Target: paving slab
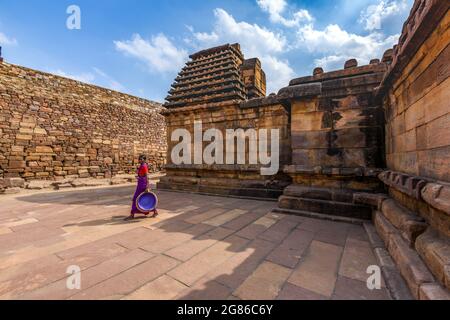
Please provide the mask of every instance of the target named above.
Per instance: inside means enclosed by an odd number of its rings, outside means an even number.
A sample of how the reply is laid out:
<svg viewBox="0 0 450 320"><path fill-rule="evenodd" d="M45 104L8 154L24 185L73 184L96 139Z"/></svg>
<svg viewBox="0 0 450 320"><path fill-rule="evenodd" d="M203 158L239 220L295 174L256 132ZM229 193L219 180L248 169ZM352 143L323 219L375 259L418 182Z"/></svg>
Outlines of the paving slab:
<svg viewBox="0 0 450 320"><path fill-rule="evenodd" d="M277 297L282 286L290 275L292 271L291 269L269 262L263 262L247 280L233 292L233 295L245 300L271 300Z"/></svg>
<svg viewBox="0 0 450 320"><path fill-rule="evenodd" d="M364 229L350 224L288 215L272 212L277 202L263 201L158 191L160 216L155 219L141 217L132 221L122 220L128 215L134 186L114 186L58 191L26 191L22 194L0 197L0 299L44 299L48 300L71 299L127 300L168 299L231 299L235 300L274 299L318 300L325 299L388 299L385 287L379 292L365 292L366 266L376 261ZM81 290L67 290L67 268L70 264L81 267Z"/></svg>
<svg viewBox="0 0 450 320"><path fill-rule="evenodd" d="M324 296L331 297L336 283L338 268L343 249L342 247L313 240L303 260L297 268L293 272L288 281L290 283Z"/></svg>

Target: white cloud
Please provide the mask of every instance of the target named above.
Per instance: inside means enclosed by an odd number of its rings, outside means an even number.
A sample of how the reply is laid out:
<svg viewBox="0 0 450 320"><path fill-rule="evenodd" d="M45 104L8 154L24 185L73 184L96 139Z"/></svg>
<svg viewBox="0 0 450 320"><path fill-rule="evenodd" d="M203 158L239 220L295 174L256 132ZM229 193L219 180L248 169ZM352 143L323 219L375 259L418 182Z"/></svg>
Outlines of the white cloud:
<svg viewBox="0 0 450 320"><path fill-rule="evenodd" d="M163 34L159 34L156 36L152 36L151 40L145 40L138 34L134 34L130 40L122 41L114 41L117 50L145 62L152 71L156 71L162 73L178 71L184 64L188 56L187 51L183 49L179 49Z"/></svg>
<svg viewBox="0 0 450 320"><path fill-rule="evenodd" d="M332 24L328 25L324 30L317 30L311 23L302 27L298 31L298 47L305 47L309 52L323 55L323 57L315 60L316 65L326 68L342 68L345 60L352 58L356 58L360 64L367 64L372 58L380 58L385 50L397 43L399 35L395 35L387 37L375 32L365 36L350 33L342 29L338 25Z"/></svg>
<svg viewBox="0 0 450 320"><path fill-rule="evenodd" d="M343 67L346 60L347 62L348 58L348 57L344 56L330 55L331 56L327 56L320 58L314 60L314 64L323 68L329 71L330 70L334 70L339 69Z"/></svg>
<svg viewBox="0 0 450 320"><path fill-rule="evenodd" d="M4 33L0 32L0 45L5 46L14 46L18 45L18 43L16 39L8 37Z"/></svg>
<svg viewBox="0 0 450 320"><path fill-rule="evenodd" d="M257 0L258 6L264 11L268 13L270 20L274 23L280 23L287 27L293 27L297 26L302 22L312 22L313 18L307 10L302 9L294 13L292 19L287 19L282 15L286 10L287 4L285 0Z"/></svg>
<svg viewBox="0 0 450 320"><path fill-rule="evenodd" d="M94 72L86 72L79 74L73 74L67 73L60 69L53 71L50 73L57 75L85 83L96 85L108 88L112 90L119 91L125 91L126 89L124 86L99 68L92 68Z"/></svg>
<svg viewBox="0 0 450 320"><path fill-rule="evenodd" d="M285 48L286 44L286 40L281 34L275 33L267 29L256 24L252 24L245 22L237 22L229 13L222 9L219 8L214 10L214 14L216 19L213 29L210 33L192 33L200 46L212 46L229 42L230 43L239 42L243 47L244 52L246 55L259 56L267 52L282 52Z"/></svg>
<svg viewBox="0 0 450 320"><path fill-rule="evenodd" d="M93 84L95 79L95 75L91 73L71 74L67 73L60 69L53 71L50 72L53 74L61 76L67 78L82 82L87 83Z"/></svg>
<svg viewBox="0 0 450 320"><path fill-rule="evenodd" d="M126 88L120 83L110 76L100 69L95 67L93 69L96 73L98 75L102 78L100 82L101 83L105 83L105 86L113 90L118 91L125 91Z"/></svg>
<svg viewBox="0 0 450 320"><path fill-rule="evenodd" d="M267 76L267 94L273 93L277 93L278 90L284 87L288 86L290 80L295 77L295 72L290 66L288 61L280 59L270 55L261 56L262 66Z"/></svg>
<svg viewBox="0 0 450 320"><path fill-rule="evenodd" d="M364 28L369 31L381 29L382 23L387 18L401 13L408 8L406 0L393 1L385 0L380 0L378 4L368 6L366 10L362 11L360 17L359 22L364 24Z"/></svg>
<svg viewBox="0 0 450 320"><path fill-rule="evenodd" d="M192 28L192 32L195 42L196 49L202 49L226 43L240 43L243 52L246 58L258 57L261 61L264 69L267 75L267 86L268 92L275 92L282 87L287 86L294 73L287 60L279 59L277 55L282 54L286 50L287 42L283 35L271 31L256 24L252 24L245 22L237 22L229 13L220 8L213 10L216 20L212 31L208 33L203 33L195 32Z"/></svg>

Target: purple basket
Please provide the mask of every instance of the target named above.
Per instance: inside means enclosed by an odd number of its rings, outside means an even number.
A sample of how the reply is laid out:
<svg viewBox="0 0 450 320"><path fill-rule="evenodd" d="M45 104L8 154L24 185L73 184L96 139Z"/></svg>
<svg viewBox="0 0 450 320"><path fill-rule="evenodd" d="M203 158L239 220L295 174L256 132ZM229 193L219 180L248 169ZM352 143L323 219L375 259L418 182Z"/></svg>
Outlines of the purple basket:
<svg viewBox="0 0 450 320"><path fill-rule="evenodd" d="M152 192L146 191L139 196L136 201L136 205L139 211L143 212L144 213L148 213L156 209L156 208L158 204L158 200L157 195Z"/></svg>

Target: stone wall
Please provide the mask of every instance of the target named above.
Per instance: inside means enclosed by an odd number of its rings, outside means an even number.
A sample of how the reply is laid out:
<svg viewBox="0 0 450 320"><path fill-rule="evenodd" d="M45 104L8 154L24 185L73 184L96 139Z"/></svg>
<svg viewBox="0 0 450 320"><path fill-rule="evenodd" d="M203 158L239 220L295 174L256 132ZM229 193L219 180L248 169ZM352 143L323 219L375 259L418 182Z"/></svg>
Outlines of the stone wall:
<svg viewBox="0 0 450 320"><path fill-rule="evenodd" d="M315 69L313 75L292 80L289 86L281 90L278 95L290 106L292 163L285 167L285 172L291 176L294 183L285 190L283 195L279 200L279 211L297 214L305 212L325 218L334 219L338 217L346 221L354 221L371 218L371 209L361 204L353 204L353 197L356 193L367 192L382 192L383 188L377 176L384 166L383 151L383 114L381 105L372 95L381 82L387 68L387 63L373 60L371 64L358 67L356 59L347 61L343 70L324 73L321 68Z"/></svg>
<svg viewBox="0 0 450 320"><path fill-rule="evenodd" d="M449 62L450 58L449 33L450 14L448 12L441 22L424 42L415 55L408 57L410 61L404 68L401 74L391 80L389 89L384 101L387 121L386 132L386 157L388 167L394 170L418 176L450 181L450 137L448 130L450 126L450 110L448 106L450 99L450 80L448 76L450 71Z"/></svg>
<svg viewBox="0 0 450 320"><path fill-rule="evenodd" d="M265 198L263 197L276 198L281 194L283 189L290 183L289 177L281 172L282 166L290 162L290 147L288 117L288 112L279 101L269 98L260 98L241 103L232 101L213 104L208 104L171 110L164 112L167 121L168 147L168 163L166 167L167 176L162 178L157 188L216 194ZM211 128L220 129L225 140L226 129L255 129L257 133L261 129L280 129L280 173L269 176L261 176L260 165L250 165L248 159L249 147L247 139L245 152L246 164L224 165L191 164L173 165L170 157L172 149L179 141L171 141L172 132L177 129L186 129L194 138L194 121L202 121L202 133ZM224 155L230 152L227 148L224 140ZM232 154L236 157L238 151L236 145ZM211 142L203 142L203 149ZM190 150L194 150L193 141ZM191 163L195 163L192 155Z"/></svg>
<svg viewBox="0 0 450 320"><path fill-rule="evenodd" d="M70 177L78 177L82 178L93 177L97 178L110 177L120 173L128 173L133 171L137 162L137 156L142 153L147 154L149 162L153 171L160 170L165 162L166 151L165 122L164 117L158 113L164 109L160 104L106 89L3 62L0 66L0 177L5 179L18 177L28 180L42 179L47 180L63 180Z"/></svg>
<svg viewBox="0 0 450 320"><path fill-rule="evenodd" d="M449 1L425 0L416 0L405 25L398 45L394 47L394 57L381 86L379 95L382 99L386 117L386 158L388 170L378 175L388 189L389 197L380 203L374 215L375 227L405 280L414 297L418 299L450 299L450 102L450 70L449 66L450 54L450 22Z"/></svg>

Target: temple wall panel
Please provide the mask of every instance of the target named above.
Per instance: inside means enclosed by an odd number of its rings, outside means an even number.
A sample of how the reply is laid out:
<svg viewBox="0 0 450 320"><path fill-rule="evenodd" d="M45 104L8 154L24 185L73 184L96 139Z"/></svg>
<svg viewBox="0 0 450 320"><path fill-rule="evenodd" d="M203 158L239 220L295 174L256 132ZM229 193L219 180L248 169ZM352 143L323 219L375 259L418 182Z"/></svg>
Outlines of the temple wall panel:
<svg viewBox="0 0 450 320"><path fill-rule="evenodd" d="M417 0L405 25L399 45L394 49L394 61L388 72L382 85L381 93L386 120L386 160L388 170L378 176L385 184L391 199L384 202L375 218L375 225L415 298L424 300L434 296L450 300L450 92L450 15L448 1L421 1Z"/></svg>

